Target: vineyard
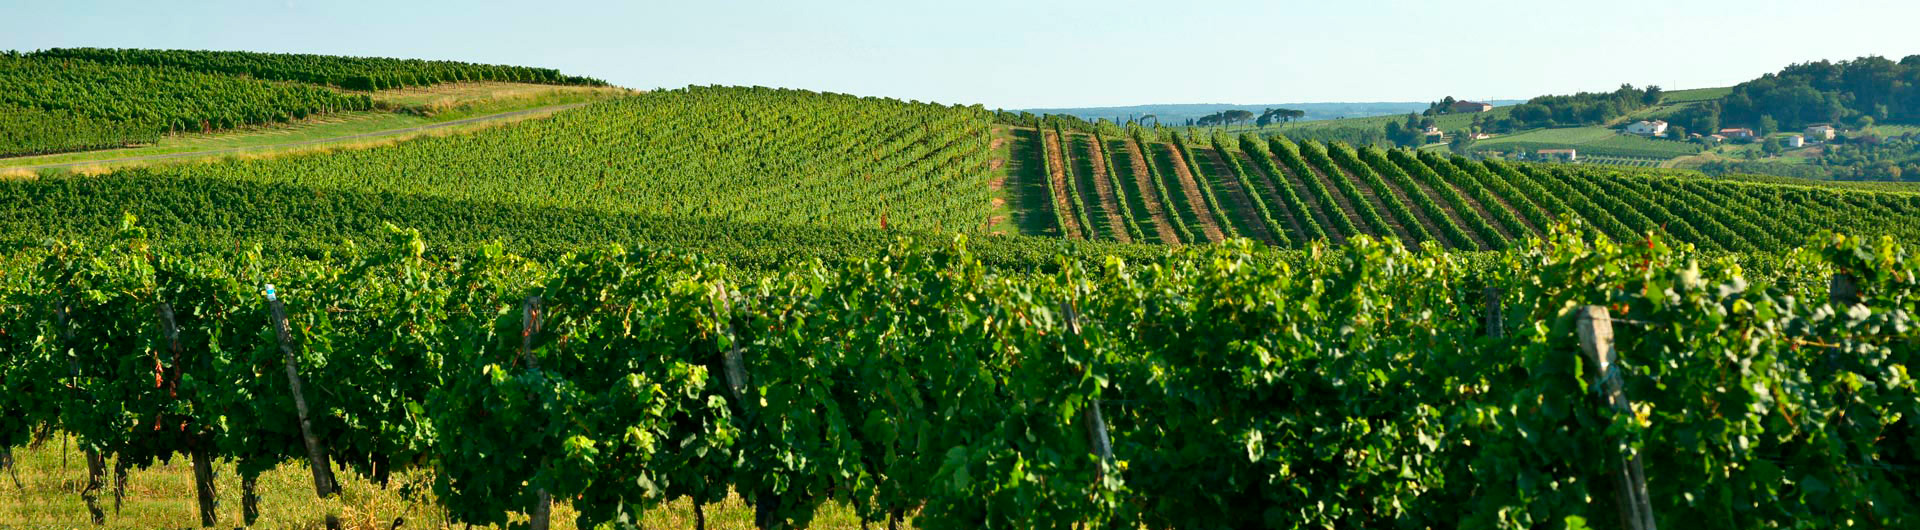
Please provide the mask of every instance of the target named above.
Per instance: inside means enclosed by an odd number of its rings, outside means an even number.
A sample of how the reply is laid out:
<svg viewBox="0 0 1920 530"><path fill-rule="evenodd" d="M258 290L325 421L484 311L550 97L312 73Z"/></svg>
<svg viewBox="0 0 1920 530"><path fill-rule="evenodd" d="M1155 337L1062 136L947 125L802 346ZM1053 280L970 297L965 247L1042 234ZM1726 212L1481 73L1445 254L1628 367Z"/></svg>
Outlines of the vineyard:
<svg viewBox="0 0 1920 530"><path fill-rule="evenodd" d="M89 117L64 110L52 111L38 109L0 106L0 155L34 155L117 147L157 141L161 135L161 130L135 123L113 121Z"/></svg>
<svg viewBox="0 0 1920 530"><path fill-rule="evenodd" d="M76 48L55 48L32 53L30 57L64 60L81 60L108 64L165 67L187 71L249 77L266 80L288 81L366 91L423 86L462 81L502 81L532 83L604 86L605 82L597 79L564 75L555 69L431 60L225 51Z"/></svg>
<svg viewBox="0 0 1920 530"><path fill-rule="evenodd" d="M1623 133L1603 127L1579 127L1573 128L1543 129L1502 136L1475 142L1472 148L1476 151L1536 151L1542 149L1577 149L1583 157L1590 154L1606 156L1666 159L1696 154L1703 149L1698 145L1682 141L1655 139Z"/></svg>
<svg viewBox="0 0 1920 530"><path fill-rule="evenodd" d="M0 94L0 156L45 153L118 146L152 139L168 131L223 129L242 125L287 121L325 112L371 108L371 99L312 86L270 82L168 68L154 68L26 57L0 53L0 84L10 88Z"/></svg>
<svg viewBox="0 0 1920 530"><path fill-rule="evenodd" d="M1677 528L1920 528L1920 388L1907 372L1920 350L1915 312L1920 195L1895 186L1830 186L1614 165L1519 163L1208 129L1124 127L928 103L764 87L693 87L621 95L512 124L346 149L0 180L0 473L16 448L72 438L86 460L45 497L78 495L102 524L111 483L176 457L192 463L194 488L172 493L206 525L261 515L260 476L290 466L311 474L310 497L340 498L344 480L400 489L454 523L544 529L554 513L577 514L579 528L628 528L668 503L714 506L744 498L757 528L802 528L830 511L891 528L1622 528L1637 520ZM0 73L25 88L0 95L0 152L41 153L138 143L168 130L217 128L370 106L368 90L478 80L594 85L550 70L457 63L251 53L72 49L0 56ZM1601 131L1623 150L1673 147ZM216 506L215 482L242 489L241 503ZM1640 154L1581 154L1631 164ZM216 482L213 468L234 469L240 481Z"/></svg>
<svg viewBox="0 0 1920 530"><path fill-rule="evenodd" d="M53 243L12 251L0 281L0 446L17 447L55 427L73 435L89 457L83 496L102 520L108 478L180 454L204 470L212 459L237 461L243 489L262 471L285 462L334 463L353 474L314 473L315 495L331 495L340 480L385 480L396 470L427 469L440 504L456 521L500 525L570 504L582 528L623 521L676 498L705 504L739 491L763 528L803 527L826 502L850 506L866 522L902 520L927 528L1346 527L1618 528L1620 514L1641 514L1671 528L1912 527L1920 449L1920 389L1906 371L1919 351L1910 314L1918 265L1894 242L1817 236L1808 249L1740 264L1646 237L1617 242L1579 225L1557 224L1497 255L1417 251L1362 235L1310 257L1243 243L1186 248L1142 266L1063 259L1055 273L1004 274L974 259L965 245L897 244L877 259L789 264L774 274L745 277L697 256L603 246L551 261L520 259L496 247L435 259L417 233L391 229L389 241L311 261L271 262L259 253L219 260L158 250L131 221L111 241ZM194 492L204 522L226 509L253 515L274 506L212 506L212 481L203 473Z"/></svg>
<svg viewBox="0 0 1920 530"><path fill-rule="evenodd" d="M487 81L604 86L603 81L564 75L550 69L433 61L235 52L81 49L50 49L32 53L0 52L0 84L9 88L0 94L0 156L22 156L114 148L153 143L164 133L225 130L250 125L284 123L336 112L373 109L377 104L368 94L343 92L340 88L367 91L467 81Z"/></svg>
<svg viewBox="0 0 1920 530"><path fill-rule="evenodd" d="M1539 235L1559 217L1576 218L1617 240L1629 240L1651 231L1711 252L1785 251L1824 229L1911 239L1920 236L1920 197L1911 194L1710 179L1681 172L1620 167L1479 161L1427 151L1391 150L1257 136L1192 138L1172 129L1135 128L1123 134L1134 142L1101 141L1114 159L1138 159L1138 164L1108 164L1118 183L1110 186L1058 186L1051 204L1061 219L1075 221L1104 212L1089 205L1160 203L1159 214L1144 215L1133 207L1119 210L1120 226L1138 226L1141 234L1164 234L1152 241L1171 244L1216 242L1215 225L1224 237L1243 236L1280 247L1305 248L1319 239L1340 243L1355 236L1394 237L1416 244L1429 241L1460 250L1502 250ZM1048 134L1062 145L1106 138L1111 133L1054 128ZM1114 240L1109 230L1085 233L1084 237ZM1623 165L1636 166L1638 159L1622 159Z"/></svg>

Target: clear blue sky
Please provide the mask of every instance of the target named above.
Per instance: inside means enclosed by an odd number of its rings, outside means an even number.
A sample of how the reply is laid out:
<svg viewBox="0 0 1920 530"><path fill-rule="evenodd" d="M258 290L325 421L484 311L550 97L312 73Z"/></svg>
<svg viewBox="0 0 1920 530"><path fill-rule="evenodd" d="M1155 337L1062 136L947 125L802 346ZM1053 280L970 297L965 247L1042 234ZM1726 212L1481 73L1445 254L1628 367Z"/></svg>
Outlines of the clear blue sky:
<svg viewBox="0 0 1920 530"><path fill-rule="evenodd" d="M1264 103L1338 101L1425 101L1449 95L1465 98L1523 98L1545 93L1610 89L1624 82L1682 88L1729 85L1795 62L1876 54L1895 58L1920 53L1920 3L1912 0L1625 0L1610 2L1503 0L1399 0L1152 2L1071 0L883 1L804 2L703 0L662 2L317 1L170 1L0 0L0 50L75 46L252 50L446 59L552 67L639 89L694 84L755 84L1011 108L1180 103Z"/></svg>

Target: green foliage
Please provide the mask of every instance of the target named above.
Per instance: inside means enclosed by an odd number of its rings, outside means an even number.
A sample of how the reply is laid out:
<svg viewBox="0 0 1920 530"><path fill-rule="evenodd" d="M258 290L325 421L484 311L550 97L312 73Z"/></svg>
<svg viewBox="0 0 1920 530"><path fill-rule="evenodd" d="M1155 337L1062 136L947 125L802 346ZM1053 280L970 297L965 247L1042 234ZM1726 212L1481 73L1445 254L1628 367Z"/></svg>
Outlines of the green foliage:
<svg viewBox="0 0 1920 530"><path fill-rule="evenodd" d="M36 154L120 145L132 141L150 141L167 131L198 131L294 120L321 113L372 108L369 97L344 94L324 88L203 73L174 68L103 64L85 61L0 54L0 84L10 88L0 94L0 154Z"/></svg>
<svg viewBox="0 0 1920 530"><path fill-rule="evenodd" d="M58 425L87 446L137 461L168 457L199 443L254 470L301 457L261 284L273 282L286 302L320 430L349 468L408 462L432 468L437 497L459 521L496 524L531 506L535 489L572 503L585 526L619 522L680 496L711 500L730 488L752 497L766 527L803 527L828 498L850 504L869 522L914 511L923 528L1218 527L1612 527L1612 454L1630 446L1644 459L1659 524L1673 527L1912 526L1920 443L1920 388L1906 371L1916 360L1916 262L1894 241L1818 235L1808 249L1770 258L1712 258L1648 234L1622 244L1565 223L1497 255L1419 252L1364 236L1306 259L1280 259L1248 242L1189 248L1144 266L1064 260L1054 273L1001 275L974 258L964 245L896 244L877 259L795 263L753 280L699 257L604 246L548 262L526 261L489 246L458 257L436 258L415 232L388 229L388 242L306 263L271 265L257 257L215 261L156 249L129 223L110 244L58 244L9 252L0 264L0 443L22 444L36 425ZM1590 304L1609 309L1632 412L1619 414L1596 397L1578 343L1573 309ZM1845 274L1860 290L1858 302L1818 303L1829 274ZM1110 462L1097 456L1088 430L1097 407L1114 451ZM181 331L177 358L156 316L159 303L171 305ZM1497 288L1502 325L1495 334L1482 319L1484 290ZM726 376L728 353L738 352L745 379ZM537 323L523 317L530 296L540 297ZM1748 266L1768 270L1773 283L1757 283Z"/></svg>
<svg viewBox="0 0 1920 530"><path fill-rule="evenodd" d="M159 140L161 130L132 122L119 122L87 117L67 111L56 111L0 106L0 156L22 156L117 147L139 143L150 143Z"/></svg>

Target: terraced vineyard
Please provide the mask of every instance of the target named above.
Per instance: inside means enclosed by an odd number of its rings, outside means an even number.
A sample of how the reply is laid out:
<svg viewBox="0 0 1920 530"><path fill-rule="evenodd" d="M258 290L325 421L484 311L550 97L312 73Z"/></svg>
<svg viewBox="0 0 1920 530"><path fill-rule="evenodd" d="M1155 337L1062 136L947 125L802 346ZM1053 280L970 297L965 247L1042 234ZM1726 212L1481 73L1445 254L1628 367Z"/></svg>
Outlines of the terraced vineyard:
<svg viewBox="0 0 1920 530"><path fill-rule="evenodd" d="M1913 238L1920 235L1920 195L1708 179L1669 171L1653 172L1621 167L1476 161L1440 153L1363 148L1251 136L1190 139L1181 132L1138 129L1117 134L1134 142L1104 142L1116 159L1135 160L1135 185L1108 187L1134 195L1108 198L1106 188L1097 191L1062 186L1058 203L1067 218L1080 219L1090 204L1153 205L1124 219L1145 234L1162 234L1153 240L1169 243L1205 242L1236 235L1283 247L1303 248L1313 241L1341 242L1356 235L1390 236L1464 250L1501 250L1533 236L1563 216L1583 221L1620 240L1635 239L1652 230L1711 251L1782 251L1825 229ZM1094 140L1094 133L1054 128L1048 135L1067 144ZM1088 235L1112 239L1108 230Z"/></svg>

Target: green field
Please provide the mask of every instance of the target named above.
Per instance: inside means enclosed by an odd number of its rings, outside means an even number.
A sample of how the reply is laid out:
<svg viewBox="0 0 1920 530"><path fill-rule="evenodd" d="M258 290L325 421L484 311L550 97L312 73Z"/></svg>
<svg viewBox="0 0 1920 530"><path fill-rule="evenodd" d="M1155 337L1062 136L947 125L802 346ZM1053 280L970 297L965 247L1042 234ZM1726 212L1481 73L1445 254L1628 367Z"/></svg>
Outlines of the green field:
<svg viewBox="0 0 1920 530"><path fill-rule="evenodd" d="M1670 103L1679 103L1705 101L1723 98L1732 93L1732 87L1721 87L1717 88L1710 88L1675 90L1665 92L1662 97L1663 102Z"/></svg>
<svg viewBox="0 0 1920 530"><path fill-rule="evenodd" d="M1532 150L1559 148L1577 148L1581 155L1593 155L1646 158L1670 158L1698 153L1700 148L1692 144L1674 141L1652 139L1622 133L1603 127L1578 127L1574 128L1541 129L1477 141L1473 145L1474 150Z"/></svg>

